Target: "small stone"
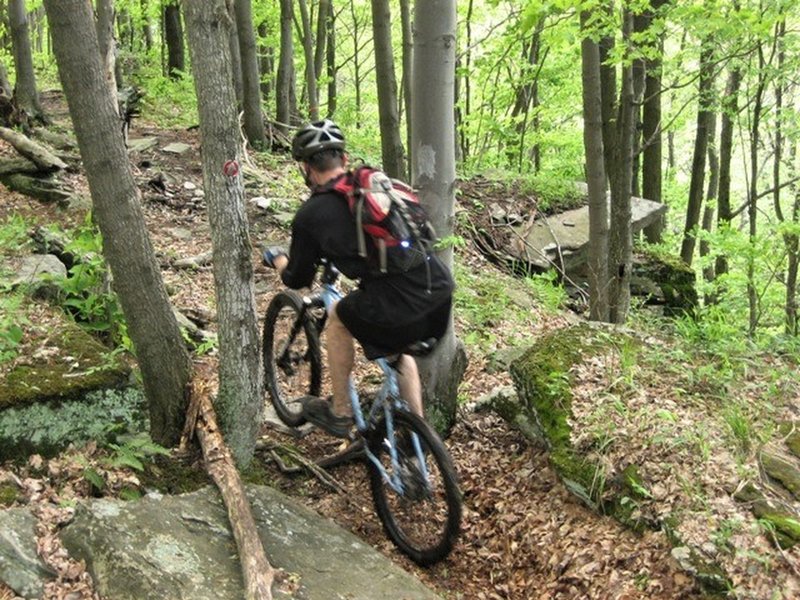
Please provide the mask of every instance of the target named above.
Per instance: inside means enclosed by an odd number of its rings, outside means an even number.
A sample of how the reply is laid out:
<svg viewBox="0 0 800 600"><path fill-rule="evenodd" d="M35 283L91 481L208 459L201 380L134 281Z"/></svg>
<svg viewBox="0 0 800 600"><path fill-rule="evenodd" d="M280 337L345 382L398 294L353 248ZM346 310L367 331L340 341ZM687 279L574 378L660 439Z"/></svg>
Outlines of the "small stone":
<svg viewBox="0 0 800 600"><path fill-rule="evenodd" d="M271 200L262 196L258 196L251 199L251 200L259 209L266 210L271 206L272 202Z"/></svg>
<svg viewBox="0 0 800 600"><path fill-rule="evenodd" d="M193 234L190 230L183 228L173 228L168 231L171 235L179 239L187 241L193 238Z"/></svg>
<svg viewBox="0 0 800 600"><path fill-rule="evenodd" d="M183 188L186 190L191 191L197 189L197 185L189 181L187 181L183 183Z"/></svg>

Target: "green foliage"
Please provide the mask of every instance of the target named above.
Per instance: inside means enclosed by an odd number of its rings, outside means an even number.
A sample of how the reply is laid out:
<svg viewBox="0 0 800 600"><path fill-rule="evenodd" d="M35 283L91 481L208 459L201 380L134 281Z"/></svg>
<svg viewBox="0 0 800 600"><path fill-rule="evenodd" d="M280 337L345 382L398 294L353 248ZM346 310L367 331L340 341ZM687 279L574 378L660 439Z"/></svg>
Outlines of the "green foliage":
<svg viewBox="0 0 800 600"><path fill-rule="evenodd" d="M170 452L165 448L153 442L148 433L141 432L136 434L124 437L120 443L109 443L107 447L111 450L111 454L104 462L110 467L117 468L126 467L134 469L138 471L143 471L145 467L145 462L152 457L158 455L162 455L169 456Z"/></svg>
<svg viewBox="0 0 800 600"><path fill-rule="evenodd" d="M199 120L197 109L197 102L192 75L188 72L178 79L173 79L162 76L160 63L152 62L141 66L136 75L134 83L146 91L142 101L143 107L142 112L147 115L148 119L163 127L184 128L198 124Z"/></svg>
<svg viewBox="0 0 800 600"><path fill-rule="evenodd" d="M102 254L102 236L89 222L71 232L70 240L65 246L65 250L79 257L79 261L70 269L67 277L53 279L60 291L60 302L85 329L106 335L109 339L130 349L131 343L127 333L127 325L116 294L110 287L108 270Z"/></svg>
<svg viewBox="0 0 800 600"><path fill-rule="evenodd" d="M13 359L18 355L18 347L24 336L22 327L27 321L20 307L24 299L23 295L17 294L0 296L0 364Z"/></svg>
<svg viewBox="0 0 800 600"><path fill-rule="evenodd" d="M542 274L534 275L525 279L527 285L544 309L552 313L554 313L563 308L566 303L568 296L555 271L549 271Z"/></svg>
<svg viewBox="0 0 800 600"><path fill-rule="evenodd" d="M469 323L464 337L467 344L487 347L495 338L494 328L500 323L511 316L509 312L511 305L511 300L503 283L495 274L488 270L476 275L472 273L456 261L455 268L456 290L454 296L455 311Z"/></svg>
<svg viewBox="0 0 800 600"><path fill-rule="evenodd" d="M17 214L11 214L0 226L0 249L4 252L13 251L25 246L29 239L28 232L30 225L23 217Z"/></svg>

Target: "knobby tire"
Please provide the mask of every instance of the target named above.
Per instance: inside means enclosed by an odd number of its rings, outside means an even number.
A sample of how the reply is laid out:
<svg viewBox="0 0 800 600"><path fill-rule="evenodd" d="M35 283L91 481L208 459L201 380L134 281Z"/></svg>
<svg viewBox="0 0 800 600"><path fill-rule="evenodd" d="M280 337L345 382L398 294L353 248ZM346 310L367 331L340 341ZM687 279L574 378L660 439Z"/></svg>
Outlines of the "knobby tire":
<svg viewBox="0 0 800 600"><path fill-rule="evenodd" d="M376 510L387 535L400 550L421 566L431 565L445 558L451 550L460 530L461 510L461 497L454 468L449 454L440 438L423 419L407 411L398 409L394 411L395 438L410 439L409 432L416 432L424 453L432 485L436 487L430 497L403 497L384 481L381 471L371 460L367 460L373 498ZM387 435L386 422L382 419L368 438L368 444L371 451L385 467L391 471L391 460L385 439ZM399 443L398 453L406 453L401 449L408 444Z"/></svg>
<svg viewBox="0 0 800 600"><path fill-rule="evenodd" d="M290 427L298 427L306 422L302 414L302 406L298 400L305 395L320 396L322 366L319 337L313 322L308 318L304 318L282 365L277 364L276 352L282 349L301 313L303 305L302 299L297 293L287 290L275 294L268 307L264 322L262 342L262 352L266 390L281 421Z"/></svg>

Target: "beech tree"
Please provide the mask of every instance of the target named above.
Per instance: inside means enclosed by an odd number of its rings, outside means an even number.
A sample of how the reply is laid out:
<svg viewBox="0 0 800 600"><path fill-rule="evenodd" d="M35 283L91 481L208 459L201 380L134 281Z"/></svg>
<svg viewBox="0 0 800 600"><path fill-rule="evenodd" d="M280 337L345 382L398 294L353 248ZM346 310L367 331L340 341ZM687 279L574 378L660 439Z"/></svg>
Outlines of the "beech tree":
<svg viewBox="0 0 800 600"><path fill-rule="evenodd" d="M241 65L243 93L242 97L243 119L243 126L246 137L252 146L261 147L266 141L265 136L263 118L261 110L260 75L253 22L252 9L250 0L237 0L234 4L236 17Z"/></svg>
<svg viewBox="0 0 800 600"><path fill-rule="evenodd" d="M392 47L391 22L389 0L371 0L372 19L375 54L376 72L383 169L392 178L404 178L405 168L398 110L397 84L395 74Z"/></svg>
<svg viewBox="0 0 800 600"><path fill-rule="evenodd" d="M454 101L456 8L454 0L416 0L413 54L412 115L414 137L412 141L413 149L412 181L438 235L445 239L452 234L454 227L455 144ZM457 399L457 389L466 367L466 355L463 346L455 336L451 314L451 322L448 331L431 356L418 360L424 397L431 421L438 426L449 428L454 421ZM439 255L452 271L454 250L449 246L439 250Z"/></svg>
<svg viewBox="0 0 800 600"><path fill-rule="evenodd" d="M590 316L593 320L607 321L609 317L608 283L608 223L609 215L606 191L606 179L603 142L603 123L601 103L600 60L600 52L598 43L592 39L591 14L585 10L581 15L581 22L584 35L581 48L582 66L585 162L589 201L590 232L589 271Z"/></svg>
<svg viewBox="0 0 800 600"><path fill-rule="evenodd" d="M140 368L150 413L150 434L156 442L169 447L178 442L185 418L185 389L190 377L191 366L188 354L169 301L142 214L140 193L135 183L123 140L115 103L109 93L101 61L99 45L94 27L91 5L83 0L44 0L51 31L58 69L75 131L92 198L94 216L103 237L103 251L112 273L117 294L125 316Z"/></svg>
<svg viewBox="0 0 800 600"><path fill-rule="evenodd" d="M8 5L9 22L16 75L14 90L14 96L17 106L25 111L30 118L36 120L44 120L44 115L40 104L33 64L28 18L25 6L25 0L9 0Z"/></svg>
<svg viewBox="0 0 800 600"><path fill-rule="evenodd" d="M292 27L293 17L293 0L280 0L280 47L276 86L276 116L278 129L286 134L291 120L294 82L293 39Z"/></svg>
<svg viewBox="0 0 800 600"><path fill-rule="evenodd" d="M202 162L205 195L212 237L214 277L219 326L219 393L214 405L226 440L238 465L246 466L252 458L260 425L263 402L262 385L263 378L253 280L252 251L245 208L243 181L240 166L242 151L239 140L235 96L232 83L229 29L232 25L225 9L225 0L188 0L185 4L186 25L200 121L200 133L203 145Z"/></svg>
<svg viewBox="0 0 800 600"><path fill-rule="evenodd" d="M167 48L167 59L166 72L170 78L175 79L181 76L185 69L184 44L183 26L181 20L180 7L177 0L168 0L163 9L164 35Z"/></svg>

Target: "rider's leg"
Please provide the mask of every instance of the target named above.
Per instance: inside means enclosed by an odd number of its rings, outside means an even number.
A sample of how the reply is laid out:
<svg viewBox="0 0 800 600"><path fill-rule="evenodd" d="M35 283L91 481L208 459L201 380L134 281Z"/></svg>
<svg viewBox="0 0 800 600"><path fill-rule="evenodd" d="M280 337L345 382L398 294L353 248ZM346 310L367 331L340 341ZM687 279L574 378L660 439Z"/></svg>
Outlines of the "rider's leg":
<svg viewBox="0 0 800 600"><path fill-rule="evenodd" d="M335 415L352 415L352 409L349 394L349 378L354 362L354 338L339 318L336 312L336 304L329 311L328 323L326 329L328 363L333 391L333 411Z"/></svg>
<svg viewBox="0 0 800 600"><path fill-rule="evenodd" d="M423 411L421 384L416 363L413 357L404 354L400 356L397 364L398 376L398 382L401 396L408 404L412 412L422 417Z"/></svg>

